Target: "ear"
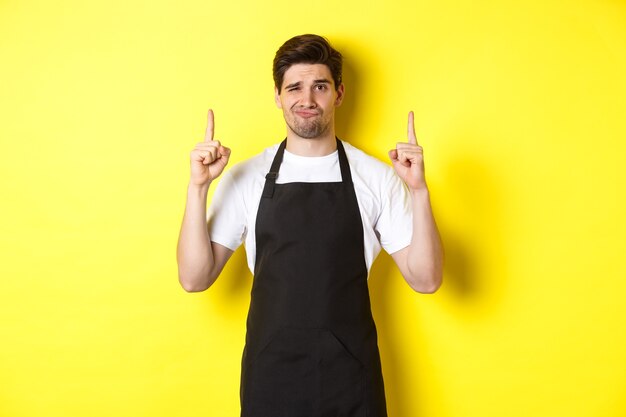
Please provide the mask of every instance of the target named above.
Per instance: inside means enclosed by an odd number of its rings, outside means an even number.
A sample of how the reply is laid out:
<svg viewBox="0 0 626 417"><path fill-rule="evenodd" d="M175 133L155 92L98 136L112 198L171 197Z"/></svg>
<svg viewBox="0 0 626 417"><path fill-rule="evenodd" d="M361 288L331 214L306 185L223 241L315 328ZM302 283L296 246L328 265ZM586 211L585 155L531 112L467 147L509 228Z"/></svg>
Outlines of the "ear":
<svg viewBox="0 0 626 417"><path fill-rule="evenodd" d="M337 95L337 97L335 101L335 107L339 107L342 103L344 96L345 92L345 88L343 83L341 83L339 87L336 91Z"/></svg>
<svg viewBox="0 0 626 417"><path fill-rule="evenodd" d="M280 100L280 95L279 91L277 87L274 88L275 96L275 103L278 108L282 109L282 104Z"/></svg>

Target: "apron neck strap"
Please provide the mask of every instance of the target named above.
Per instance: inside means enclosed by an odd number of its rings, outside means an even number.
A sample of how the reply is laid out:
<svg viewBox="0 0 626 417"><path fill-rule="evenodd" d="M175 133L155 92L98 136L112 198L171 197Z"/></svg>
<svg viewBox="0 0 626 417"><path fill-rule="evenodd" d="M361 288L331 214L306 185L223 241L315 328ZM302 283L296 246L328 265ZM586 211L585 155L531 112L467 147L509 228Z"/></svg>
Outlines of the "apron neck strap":
<svg viewBox="0 0 626 417"><path fill-rule="evenodd" d="M263 198L272 198L274 189L286 146L286 138L280 144L269 171L266 175L266 179L264 189L262 195ZM338 138L336 138L337 148L342 180L345 183L352 184L352 179L348 161L343 144Z"/></svg>
<svg viewBox="0 0 626 417"><path fill-rule="evenodd" d="M342 142L337 138L336 140L341 173L342 177L342 182L352 184L352 180L350 168L345 150Z"/></svg>

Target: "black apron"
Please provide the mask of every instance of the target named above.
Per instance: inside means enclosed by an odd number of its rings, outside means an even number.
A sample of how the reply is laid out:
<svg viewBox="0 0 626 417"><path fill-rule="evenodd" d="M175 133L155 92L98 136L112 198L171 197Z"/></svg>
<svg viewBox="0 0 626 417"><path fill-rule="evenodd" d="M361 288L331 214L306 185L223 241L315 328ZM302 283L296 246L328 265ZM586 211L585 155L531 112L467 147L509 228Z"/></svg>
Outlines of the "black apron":
<svg viewBox="0 0 626 417"><path fill-rule="evenodd" d="M275 184L286 145L286 139L280 145L267 176L256 219L256 260L250 307L247 322L246 344L242 359L241 392L241 417L387 417L386 404L376 330L371 311L367 280L368 273L364 257L363 226L347 158L342 143L337 140L342 182Z"/></svg>

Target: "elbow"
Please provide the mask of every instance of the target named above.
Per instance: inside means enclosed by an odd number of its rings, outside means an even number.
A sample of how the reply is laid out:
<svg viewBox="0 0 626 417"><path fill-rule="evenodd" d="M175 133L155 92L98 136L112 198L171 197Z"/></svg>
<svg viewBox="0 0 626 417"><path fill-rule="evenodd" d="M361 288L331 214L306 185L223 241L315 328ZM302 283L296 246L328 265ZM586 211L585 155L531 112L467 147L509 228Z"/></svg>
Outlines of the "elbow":
<svg viewBox="0 0 626 417"><path fill-rule="evenodd" d="M423 264L416 268L415 266L407 265L408 277L404 277L414 291L424 294L432 294L438 291L442 284L443 280L443 252L440 255L436 257L434 262L429 263L425 265Z"/></svg>
<svg viewBox="0 0 626 417"><path fill-rule="evenodd" d="M205 291L209 287L205 285L198 285L197 283L180 280L180 283L183 289L188 293L193 293Z"/></svg>
<svg viewBox="0 0 626 417"><path fill-rule="evenodd" d="M419 284L413 285L411 286L413 290L422 294L432 294L436 292L440 287L441 285L441 281L431 280L427 282L420 282Z"/></svg>
<svg viewBox="0 0 626 417"><path fill-rule="evenodd" d="M433 294L441 287L443 279L441 272L432 272L430 273L425 273L413 276L412 279L407 279L408 282L411 288L416 292L424 294Z"/></svg>
<svg viewBox="0 0 626 417"><path fill-rule="evenodd" d="M202 292L206 290L210 287L213 282L208 275L203 277L193 276L195 277L188 276L179 272L179 282L182 287L186 292L191 293Z"/></svg>

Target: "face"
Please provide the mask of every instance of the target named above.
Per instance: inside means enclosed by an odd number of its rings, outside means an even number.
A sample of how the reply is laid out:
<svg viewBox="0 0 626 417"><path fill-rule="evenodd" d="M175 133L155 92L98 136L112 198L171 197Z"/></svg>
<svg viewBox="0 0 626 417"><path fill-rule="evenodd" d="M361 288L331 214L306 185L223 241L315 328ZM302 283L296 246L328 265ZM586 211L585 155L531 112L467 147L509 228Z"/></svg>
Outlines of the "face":
<svg viewBox="0 0 626 417"><path fill-rule="evenodd" d="M283 84L280 91L275 88L275 100L278 107L282 109L285 120L289 129L301 138L312 139L320 137L329 131L334 125L334 111L342 102L344 90L343 83L336 90L329 68L323 64L295 64L288 68L284 75Z"/></svg>

